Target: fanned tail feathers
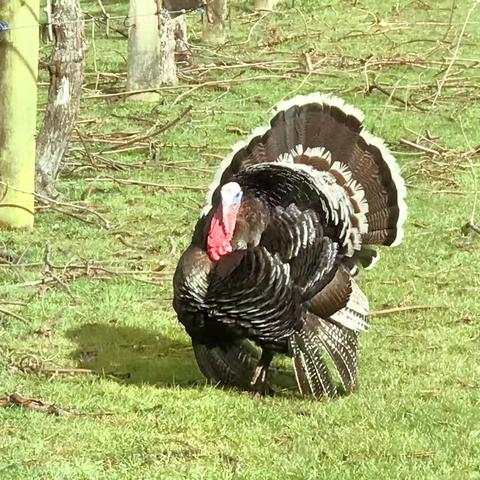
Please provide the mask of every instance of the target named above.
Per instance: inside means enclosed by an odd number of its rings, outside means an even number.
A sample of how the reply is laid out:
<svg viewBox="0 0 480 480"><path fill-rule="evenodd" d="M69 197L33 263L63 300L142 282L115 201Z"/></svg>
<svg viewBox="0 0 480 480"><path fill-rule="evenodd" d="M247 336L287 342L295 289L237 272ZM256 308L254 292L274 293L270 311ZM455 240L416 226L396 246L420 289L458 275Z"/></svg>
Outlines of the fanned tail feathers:
<svg viewBox="0 0 480 480"><path fill-rule="evenodd" d="M337 388L331 376L324 358L324 354L321 344L318 340L316 333L308 329L304 329L296 333L288 340L293 354L293 362L298 386L302 394L306 396L311 395L317 399L323 396L334 397L337 393Z"/></svg>
<svg viewBox="0 0 480 480"><path fill-rule="evenodd" d="M358 359L358 333L349 329L318 318L316 318L318 332L318 337L323 346L332 360L335 367L338 372L344 391L348 393L357 385Z"/></svg>
<svg viewBox="0 0 480 480"><path fill-rule="evenodd" d="M382 140L366 131L362 123L364 116L362 112L335 96L314 93L306 96L298 96L281 103L274 108L274 115L269 126L257 128L247 140L236 145L230 155L223 161L207 196L207 204L202 214L210 211L212 198L218 195L219 187L239 173L259 164L278 164L291 166L292 170L299 169L311 174L312 182L321 184L321 189L326 195L333 211L344 217L340 236L345 239L346 256L352 258L352 265L360 264L365 268L372 268L378 259L374 250L364 247L368 245L380 245L395 246L401 242L407 209L405 204L406 188L395 159Z"/></svg>
<svg viewBox="0 0 480 480"><path fill-rule="evenodd" d="M367 329L368 305L368 300L356 283L354 279L350 279L351 291L347 304L328 318L322 318L311 312L307 312L304 316L301 330L297 332L289 339L298 386L303 395L312 395L316 398L323 396L336 396L337 388L325 360L328 355L339 377L342 387L347 394L357 385L358 357L358 333Z"/></svg>

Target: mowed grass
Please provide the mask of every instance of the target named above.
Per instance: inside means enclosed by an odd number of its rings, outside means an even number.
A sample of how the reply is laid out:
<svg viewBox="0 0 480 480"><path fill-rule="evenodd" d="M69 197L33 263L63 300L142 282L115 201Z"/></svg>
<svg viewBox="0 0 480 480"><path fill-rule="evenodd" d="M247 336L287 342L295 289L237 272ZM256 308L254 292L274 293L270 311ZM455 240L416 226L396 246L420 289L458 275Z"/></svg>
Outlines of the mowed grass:
<svg viewBox="0 0 480 480"><path fill-rule="evenodd" d="M84 136L125 132L146 132L156 122L167 125L191 105L193 110L179 123L154 139L155 158L148 149L102 156L131 166L122 172L91 163L80 142L73 144L58 186L68 200L79 202L107 218L110 228L103 228L101 220L89 213L90 224L52 210L39 211L32 232L0 232L0 249L17 255L22 266L0 265L0 299L22 302L27 306L0 305L26 318L26 323L7 315L0 316L0 395L14 392L51 403L76 414L59 417L16 407L0 408L0 478L5 479L337 479L480 479L480 275L480 236L463 226L471 219L480 223L480 207L474 209L480 171L478 154L464 155L479 145L480 91L480 7L465 22L472 2L406 2L297 0L293 6L281 1L275 13L261 20L252 14L249 2L232 2L228 45L218 50L200 45L198 15L188 16L195 63L206 68L184 70L179 87L162 90L162 100L155 104L132 103L120 98L94 98L99 94L125 90L125 79L101 81L95 90L94 64L100 72L125 73L127 42L117 33L106 39L104 29L96 27L95 50L91 39L79 130ZM367 128L389 141L407 179L409 213L404 244L393 250L384 249L377 268L360 276L373 310L422 305L430 308L373 317L371 330L361 338L360 388L350 396L328 401L300 399L293 390L280 390L276 396L257 401L245 393L208 387L196 367L186 334L176 320L171 304L171 276L180 253L188 245L204 192L183 188L207 185L222 155L249 130L268 121L271 107L286 97L314 91L333 92L365 111ZM44 255L48 245L52 265L96 263L119 275L90 272L74 277L60 268L53 271L60 279L45 286L31 283L44 277ZM145 181L178 187L166 188L116 184L104 177ZM111 15L127 14L127 2L103 1ZM403 138L441 152L436 157L399 141ZM100 13L96 1L81 2L90 14ZM306 73L304 55L308 51L316 72ZM90 373L56 374L57 369L89 369ZM101 144L87 143L91 155L105 147ZM165 281L154 272L163 268Z"/></svg>

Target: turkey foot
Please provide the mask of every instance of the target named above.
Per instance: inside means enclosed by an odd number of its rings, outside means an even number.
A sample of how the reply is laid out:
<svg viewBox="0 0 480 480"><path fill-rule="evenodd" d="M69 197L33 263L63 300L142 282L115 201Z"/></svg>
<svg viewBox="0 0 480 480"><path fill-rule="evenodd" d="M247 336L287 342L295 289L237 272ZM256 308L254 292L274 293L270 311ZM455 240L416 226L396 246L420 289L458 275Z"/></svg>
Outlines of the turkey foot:
<svg viewBox="0 0 480 480"><path fill-rule="evenodd" d="M257 366L254 371L250 385L252 392L254 398L259 398L264 396L273 394L273 389L268 385L267 381L267 377L268 369L273 357L273 353L269 351L262 350L262 354Z"/></svg>

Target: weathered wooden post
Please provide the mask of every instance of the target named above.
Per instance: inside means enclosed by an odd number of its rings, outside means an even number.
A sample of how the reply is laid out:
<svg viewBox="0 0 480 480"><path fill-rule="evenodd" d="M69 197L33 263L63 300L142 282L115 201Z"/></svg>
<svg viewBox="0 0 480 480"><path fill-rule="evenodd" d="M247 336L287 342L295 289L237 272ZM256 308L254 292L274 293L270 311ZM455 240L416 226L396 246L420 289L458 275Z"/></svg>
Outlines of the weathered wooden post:
<svg viewBox="0 0 480 480"><path fill-rule="evenodd" d="M187 27L185 17L183 14L175 19L175 30L174 34L175 42L175 60L177 64L184 62L189 62L191 54L188 45Z"/></svg>
<svg viewBox="0 0 480 480"><path fill-rule="evenodd" d="M224 43L225 39L225 35L227 12L227 0L208 0L205 8L206 10L205 14L203 17L203 24L202 39L205 43L214 44Z"/></svg>
<svg viewBox="0 0 480 480"><path fill-rule="evenodd" d="M51 9L52 31L54 45L49 61L50 84L47 107L43 124L37 139L36 180L35 184L36 192L44 197L54 198L59 195L55 187L55 180L78 116L84 73L86 47L84 22L79 0L53 0Z"/></svg>
<svg viewBox="0 0 480 480"><path fill-rule="evenodd" d="M39 21L39 0L0 0L0 73L0 228L33 227L34 215L35 132L37 92L37 78L39 43L39 28L35 26Z"/></svg>
<svg viewBox="0 0 480 480"><path fill-rule="evenodd" d="M176 20L170 17L168 13L160 14L158 18L158 33L160 37L160 84L177 84L178 82L175 58L176 42L175 35L177 24Z"/></svg>
<svg viewBox="0 0 480 480"><path fill-rule="evenodd" d="M267 11L265 12L273 11L273 9L278 0L255 0L254 8L258 11Z"/></svg>
<svg viewBox="0 0 480 480"><path fill-rule="evenodd" d="M177 83L175 59L175 40L174 36L175 22L167 15L161 14L162 4L161 0L130 0L129 19L128 65L127 88L133 91L154 90L163 84L173 84ZM134 100L155 101L159 99L159 93L152 91L147 91L128 97Z"/></svg>
<svg viewBox="0 0 480 480"><path fill-rule="evenodd" d="M190 50L188 46L187 27L185 17L185 13L192 12L200 9L205 6L205 0L162 0L163 8L171 14L174 19L175 24L174 29L174 36L176 44L175 49L175 58L177 63L190 61Z"/></svg>

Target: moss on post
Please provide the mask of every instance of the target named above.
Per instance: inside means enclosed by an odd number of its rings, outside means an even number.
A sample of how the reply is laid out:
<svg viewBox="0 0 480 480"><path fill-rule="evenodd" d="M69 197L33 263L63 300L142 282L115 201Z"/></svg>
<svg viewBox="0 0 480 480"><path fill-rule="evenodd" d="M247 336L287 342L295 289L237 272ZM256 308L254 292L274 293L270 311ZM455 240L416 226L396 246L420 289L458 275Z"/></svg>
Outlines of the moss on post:
<svg viewBox="0 0 480 480"><path fill-rule="evenodd" d="M0 0L0 21L6 22L12 30L0 31L0 208L0 228L33 227L34 213L35 137L39 40L39 29L33 25L38 24L39 0ZM22 26L33 26L26 28L14 28Z"/></svg>

